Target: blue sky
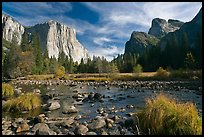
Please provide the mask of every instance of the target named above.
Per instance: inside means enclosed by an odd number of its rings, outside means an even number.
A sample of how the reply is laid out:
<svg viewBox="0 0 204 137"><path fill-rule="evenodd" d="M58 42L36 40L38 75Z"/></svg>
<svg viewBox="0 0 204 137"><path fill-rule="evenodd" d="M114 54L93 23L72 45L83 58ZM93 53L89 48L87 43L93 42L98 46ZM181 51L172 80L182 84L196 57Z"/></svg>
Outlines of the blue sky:
<svg viewBox="0 0 204 137"><path fill-rule="evenodd" d="M88 50L91 55L105 56L109 60L118 54L124 53L124 49L126 41L128 41L132 32L135 31L141 31L148 32L149 28L150 28L152 19L156 18L171 19L175 19L180 20L186 22L190 21L198 12L202 6L202 2L2 2L2 11L7 14L13 17L24 26L31 26L35 25L39 23L43 23L49 20L54 20L60 22L76 29L77 33L77 38Z"/></svg>

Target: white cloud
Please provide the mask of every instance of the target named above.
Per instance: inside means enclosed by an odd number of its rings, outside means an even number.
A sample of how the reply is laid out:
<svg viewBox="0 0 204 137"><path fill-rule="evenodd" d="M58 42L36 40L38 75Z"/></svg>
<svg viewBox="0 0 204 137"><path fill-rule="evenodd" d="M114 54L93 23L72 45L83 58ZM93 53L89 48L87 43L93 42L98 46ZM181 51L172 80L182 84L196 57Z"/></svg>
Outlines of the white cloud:
<svg viewBox="0 0 204 137"><path fill-rule="evenodd" d="M192 20L193 18L198 12L202 6L202 2L136 2L80 2L95 12L99 13L99 20L96 24L92 24L87 21L82 20L78 19L74 19L66 16L65 12L69 12L72 8L71 3L67 2L45 3L47 2L31 2L15 3L9 2L11 3L4 3L2 4L4 8L14 9L16 13L19 13L19 16L15 16L16 20L17 20L24 25L33 25L47 21L51 19L56 20L60 22L76 29L78 36L83 37L83 41L85 47L89 48L90 53L95 55L104 56L110 59L115 55L119 54L124 53L124 49L125 43L130 37L132 31L141 31L148 32L149 27L150 29L152 19L156 18L171 19L175 19L180 20L186 22ZM117 43L117 46L102 47L104 43L106 44L112 44ZM101 47L97 47L98 44ZM81 42L81 39L78 40Z"/></svg>
<svg viewBox="0 0 204 137"><path fill-rule="evenodd" d="M199 10L202 6L202 2L145 2L147 3L139 2L131 2L123 3L125 2L112 3L110 2L107 6L107 3L104 2L100 3L85 3L85 5L100 13L102 17L101 21L107 25L98 31L104 33L104 32L109 33L105 30L109 30L110 33L116 32L112 29L117 30L117 32L123 31L123 29L114 29L117 28L124 28L124 26L132 24L133 28L134 26L135 25L139 25L148 31L148 30L151 25L151 23L152 19L156 18L173 19L177 19L185 22L188 21L192 20L193 17L197 14ZM135 30L137 29L136 27Z"/></svg>
<svg viewBox="0 0 204 137"><path fill-rule="evenodd" d="M111 61L115 55L115 58L118 54L122 54L124 53L124 49L123 47L119 47L112 45L111 46L105 47L96 47L89 51L91 56L94 56L92 55L103 57L101 56L105 57L108 61Z"/></svg>
<svg viewBox="0 0 204 137"><path fill-rule="evenodd" d="M106 42L110 42L115 41L109 38L103 37L95 37L93 40L93 42L99 45L102 45Z"/></svg>
<svg viewBox="0 0 204 137"><path fill-rule="evenodd" d="M5 8L3 9L8 9L14 11L15 16L14 18L26 26L31 26L36 24L37 23L41 23L49 20L61 15L66 12L70 11L72 8L71 4L66 2L19 2L3 2L2 5ZM4 12L6 12L5 10Z"/></svg>

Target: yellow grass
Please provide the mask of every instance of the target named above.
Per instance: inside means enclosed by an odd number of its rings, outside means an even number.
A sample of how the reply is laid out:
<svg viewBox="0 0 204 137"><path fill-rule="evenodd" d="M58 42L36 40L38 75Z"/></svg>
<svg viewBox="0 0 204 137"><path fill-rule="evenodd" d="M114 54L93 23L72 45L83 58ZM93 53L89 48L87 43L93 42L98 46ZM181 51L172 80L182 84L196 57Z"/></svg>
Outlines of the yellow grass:
<svg viewBox="0 0 204 137"><path fill-rule="evenodd" d="M177 79L181 78L186 79L190 79L191 77L195 79L201 79L202 77L202 71L198 71L198 73L193 71L189 71L184 73L184 71L177 71L167 72L166 70L160 69L156 72L150 72L134 73L94 73L90 73L72 74L66 74L62 77L60 79L70 80L81 81L110 81L119 80L123 81L142 80L153 80L166 79L164 80L173 79ZM29 75L25 78L27 79L34 80L43 80L54 79L56 75L52 74L48 74L46 75ZM185 77L184 75L185 73Z"/></svg>
<svg viewBox="0 0 204 137"><path fill-rule="evenodd" d="M135 124L139 125L141 131L145 134L168 135L201 135L202 133L202 118L199 117L198 114L196 107L193 103L187 102L189 103L177 103L174 99L170 99L163 95L159 95L154 99L148 99L146 103L146 107L142 110L139 112L134 114L133 116L135 123Z"/></svg>
<svg viewBox="0 0 204 137"><path fill-rule="evenodd" d="M8 100L3 106L3 110L6 111L11 111L9 112L16 111L23 111L27 110L26 111L34 109L41 106L41 101L40 96L34 93L26 93L26 94L19 96L19 97Z"/></svg>
<svg viewBox="0 0 204 137"><path fill-rule="evenodd" d="M12 96L14 94L13 87L11 85L4 83L2 83L2 94L3 98L5 96Z"/></svg>

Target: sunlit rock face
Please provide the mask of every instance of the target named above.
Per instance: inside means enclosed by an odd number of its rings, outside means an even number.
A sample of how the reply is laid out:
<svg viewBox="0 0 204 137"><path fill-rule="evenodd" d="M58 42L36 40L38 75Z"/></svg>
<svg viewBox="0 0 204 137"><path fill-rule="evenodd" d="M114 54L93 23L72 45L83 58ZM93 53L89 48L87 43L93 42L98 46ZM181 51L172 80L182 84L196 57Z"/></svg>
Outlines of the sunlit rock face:
<svg viewBox="0 0 204 137"><path fill-rule="evenodd" d="M16 21L11 17L7 15L2 13L2 38L10 42L15 42L19 45L21 44L22 36L24 32L24 28L21 24Z"/></svg>
<svg viewBox="0 0 204 137"><path fill-rule="evenodd" d="M67 58L72 58L74 62L78 61L79 63L82 58L83 58L85 62L89 57L89 55L87 49L77 40L76 35L76 31L75 29L52 20L49 21L44 23L29 27L25 27L23 26L8 15L2 14L2 38L10 42L12 42L16 41L18 45L20 45L22 40L22 36L24 33L27 34L31 35L35 33L39 36L40 44L43 51L47 49L49 57L49 58L53 57L58 59L60 53L63 52L69 57Z"/></svg>
<svg viewBox="0 0 204 137"><path fill-rule="evenodd" d="M148 34L152 35L156 37L160 38L164 36L170 32L173 32L179 29L184 23L178 20L169 19L168 21L167 21L163 19L157 18L156 18L152 20L152 25L150 29L149 30Z"/></svg>
<svg viewBox="0 0 204 137"><path fill-rule="evenodd" d="M34 31L39 35L41 44L43 49L47 48L49 57L51 58L52 57L58 58L60 53L63 52L69 57L72 57L74 61L76 61L80 62L81 58L83 58L86 60L89 56L87 49L76 39L76 30L60 23L52 20L42 24L38 24L31 28L30 29L29 31L32 33Z"/></svg>

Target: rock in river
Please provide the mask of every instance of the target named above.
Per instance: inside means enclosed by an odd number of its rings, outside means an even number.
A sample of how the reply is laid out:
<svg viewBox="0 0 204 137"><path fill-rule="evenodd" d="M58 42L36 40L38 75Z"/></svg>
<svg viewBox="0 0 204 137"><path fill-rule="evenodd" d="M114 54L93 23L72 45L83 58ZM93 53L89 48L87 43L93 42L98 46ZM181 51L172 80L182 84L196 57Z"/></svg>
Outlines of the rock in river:
<svg viewBox="0 0 204 137"><path fill-rule="evenodd" d="M17 133L25 131L29 131L30 127L29 126L26 122L22 122L24 123L21 123L19 127L18 127L16 131Z"/></svg>
<svg viewBox="0 0 204 137"><path fill-rule="evenodd" d="M91 124L88 125L88 128L92 130L97 129L99 129L105 126L106 124L105 120L102 118L96 118L98 119L94 119Z"/></svg>
<svg viewBox="0 0 204 137"><path fill-rule="evenodd" d="M62 113L66 114L73 113L77 113L78 111L75 106L67 106L63 107Z"/></svg>
<svg viewBox="0 0 204 137"><path fill-rule="evenodd" d="M55 110L60 108L60 103L57 101L51 101L46 107L47 110Z"/></svg>
<svg viewBox="0 0 204 137"><path fill-rule="evenodd" d="M40 123L36 124L33 128L32 131L36 133L36 135L56 135L56 133L50 129L48 125L44 123Z"/></svg>
<svg viewBox="0 0 204 137"><path fill-rule="evenodd" d="M84 135L88 132L88 128L84 125L80 124L80 125L76 127L74 131L76 135Z"/></svg>

